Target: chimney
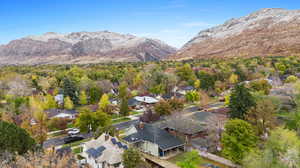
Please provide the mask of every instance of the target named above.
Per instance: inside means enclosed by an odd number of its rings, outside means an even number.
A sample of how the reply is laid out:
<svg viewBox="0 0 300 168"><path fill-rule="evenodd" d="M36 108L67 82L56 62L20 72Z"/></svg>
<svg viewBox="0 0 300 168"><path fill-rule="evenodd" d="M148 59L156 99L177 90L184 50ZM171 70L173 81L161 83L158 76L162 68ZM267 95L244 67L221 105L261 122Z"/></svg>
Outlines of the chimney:
<svg viewBox="0 0 300 168"><path fill-rule="evenodd" d="M142 122L139 123L139 128L142 129L144 128L144 123Z"/></svg>
<svg viewBox="0 0 300 168"><path fill-rule="evenodd" d="M109 134L105 134L105 141L109 140Z"/></svg>

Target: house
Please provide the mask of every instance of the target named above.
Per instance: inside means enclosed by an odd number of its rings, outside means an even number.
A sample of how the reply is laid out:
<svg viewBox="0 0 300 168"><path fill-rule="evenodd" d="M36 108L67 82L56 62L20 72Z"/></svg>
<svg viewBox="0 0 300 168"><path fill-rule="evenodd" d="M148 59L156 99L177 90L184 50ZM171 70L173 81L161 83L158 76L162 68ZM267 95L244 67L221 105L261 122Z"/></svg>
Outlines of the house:
<svg viewBox="0 0 300 168"><path fill-rule="evenodd" d="M81 155L85 158L85 162L91 166L93 168L123 168L122 161L122 155L124 151L128 149L127 145L124 144L118 141L118 139L114 137L112 137L106 134L102 134L101 136L96 139L84 143L83 147L83 151Z"/></svg>
<svg viewBox="0 0 300 168"><path fill-rule="evenodd" d="M64 101L64 95L63 94L59 94L54 97L54 98L57 104L62 105L63 105Z"/></svg>
<svg viewBox="0 0 300 168"><path fill-rule="evenodd" d="M185 145L183 141L164 130L157 127L153 125L140 122L140 123L136 125L132 125L131 127L127 129L126 134L125 132L126 136L124 139L127 143L133 146L138 148L143 152L158 157L166 157L178 151L184 151L185 149Z"/></svg>
<svg viewBox="0 0 300 168"><path fill-rule="evenodd" d="M141 103L146 104L154 104L158 102L159 101L155 98L150 96L135 96L134 99Z"/></svg>
<svg viewBox="0 0 300 168"><path fill-rule="evenodd" d="M192 86L184 86L186 87L182 87L177 90L177 94L178 93L182 95L185 95L187 92L195 90L196 89Z"/></svg>
<svg viewBox="0 0 300 168"><path fill-rule="evenodd" d="M79 113L75 110L58 109L57 109L49 109L44 111L46 112L49 119L56 118L60 118L75 119L78 114Z"/></svg>
<svg viewBox="0 0 300 168"><path fill-rule="evenodd" d="M188 143L191 139L200 137L204 137L207 135L206 132L206 126L205 124L187 117L172 117L168 119L166 119L166 120L156 124L158 127L165 130L169 133L175 136L177 136L184 140Z"/></svg>
<svg viewBox="0 0 300 168"><path fill-rule="evenodd" d="M213 124L210 122L218 122L214 124L216 124L223 125L227 119L226 114L225 114L221 111L214 110L211 112L201 112L193 113L195 114L189 116L183 117L181 115L177 116L172 116L165 120L154 124L160 128L166 130L166 131L183 139L188 143L192 141L194 139L204 139L208 136L207 129L207 125L209 124Z"/></svg>

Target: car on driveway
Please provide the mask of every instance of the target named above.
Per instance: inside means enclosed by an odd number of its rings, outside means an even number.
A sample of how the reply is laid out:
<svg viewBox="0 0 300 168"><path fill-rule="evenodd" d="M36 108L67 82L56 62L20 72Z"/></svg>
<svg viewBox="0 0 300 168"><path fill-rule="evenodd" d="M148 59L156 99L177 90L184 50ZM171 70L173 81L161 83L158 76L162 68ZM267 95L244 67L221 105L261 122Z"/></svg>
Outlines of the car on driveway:
<svg viewBox="0 0 300 168"><path fill-rule="evenodd" d="M67 144L82 140L85 139L83 137L79 136L71 136L69 137L68 137L64 139L64 143Z"/></svg>
<svg viewBox="0 0 300 168"><path fill-rule="evenodd" d="M76 135L80 133L80 130L76 128L72 129L68 131L68 135L73 136L71 135Z"/></svg>
<svg viewBox="0 0 300 168"><path fill-rule="evenodd" d="M206 164L204 164L203 167L208 168L219 168L221 167L208 163Z"/></svg>

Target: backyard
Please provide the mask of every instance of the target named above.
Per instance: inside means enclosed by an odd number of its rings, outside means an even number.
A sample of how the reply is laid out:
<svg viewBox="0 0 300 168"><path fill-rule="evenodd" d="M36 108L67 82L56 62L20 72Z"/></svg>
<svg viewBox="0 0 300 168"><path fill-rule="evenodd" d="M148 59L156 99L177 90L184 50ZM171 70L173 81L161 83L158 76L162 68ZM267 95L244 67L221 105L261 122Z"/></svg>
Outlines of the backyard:
<svg viewBox="0 0 300 168"><path fill-rule="evenodd" d="M212 164L221 168L228 168L228 167L221 164L201 157L201 163L200 163L198 168L208 168L202 165L208 164ZM182 161L185 157L187 152L185 152L180 154L179 154L176 156L169 159L167 160L175 164L178 162Z"/></svg>

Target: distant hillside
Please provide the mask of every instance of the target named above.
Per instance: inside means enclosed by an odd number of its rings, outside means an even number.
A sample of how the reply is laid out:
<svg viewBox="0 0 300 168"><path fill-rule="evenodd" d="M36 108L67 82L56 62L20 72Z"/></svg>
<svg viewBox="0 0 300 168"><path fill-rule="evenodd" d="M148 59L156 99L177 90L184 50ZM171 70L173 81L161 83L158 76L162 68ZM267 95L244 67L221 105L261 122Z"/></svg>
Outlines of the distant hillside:
<svg viewBox="0 0 300 168"><path fill-rule="evenodd" d="M105 31L99 32L82 32L66 34L60 34L51 32L38 36L30 36L20 39L11 41L9 44L0 46L0 64L48 64L50 63L55 64L84 63L109 62L111 61L115 62L124 61L150 61L163 59L176 52L176 49L158 40L151 39L133 36L134 35L126 35Z"/></svg>
<svg viewBox="0 0 300 168"><path fill-rule="evenodd" d="M171 59L176 59L207 58L217 57L221 58L240 57L267 56L277 56L300 55L300 10L290 10L270 8L271 9L262 9L247 16L236 19L232 19L221 25L202 31L195 37L191 40L179 51L176 54L171 56Z"/></svg>

